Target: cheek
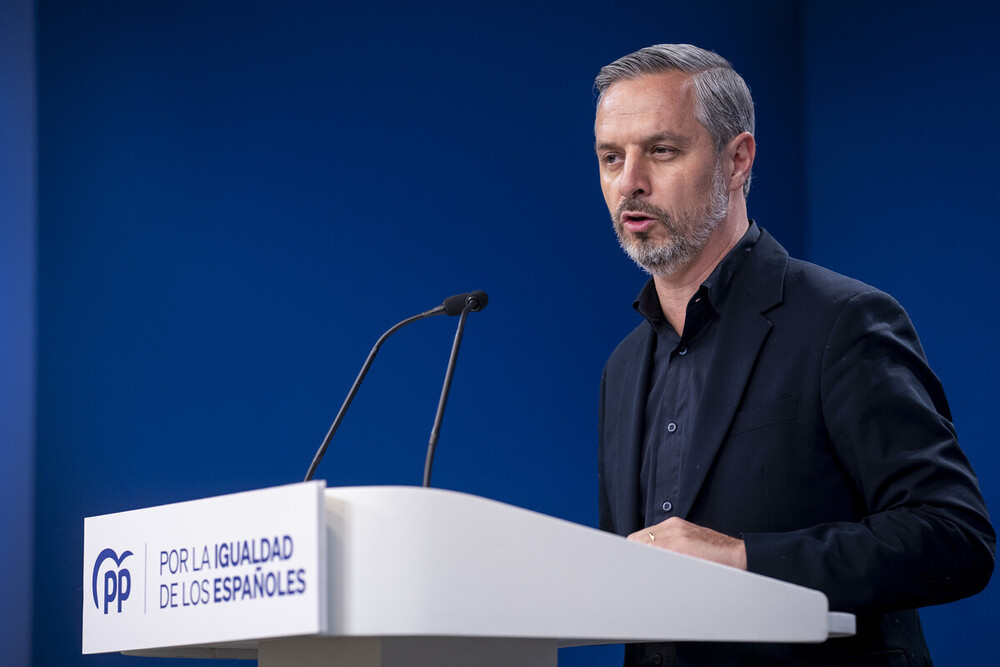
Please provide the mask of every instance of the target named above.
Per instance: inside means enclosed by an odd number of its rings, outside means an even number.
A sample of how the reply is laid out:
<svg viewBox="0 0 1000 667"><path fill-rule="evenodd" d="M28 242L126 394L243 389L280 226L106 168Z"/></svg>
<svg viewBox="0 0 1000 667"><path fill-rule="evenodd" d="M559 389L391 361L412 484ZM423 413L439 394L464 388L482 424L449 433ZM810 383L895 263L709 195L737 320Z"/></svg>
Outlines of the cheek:
<svg viewBox="0 0 1000 667"><path fill-rule="evenodd" d="M713 193L713 183L714 169L709 167L705 169L695 178L689 178L686 184L689 200L694 201L702 201L710 197Z"/></svg>
<svg viewBox="0 0 1000 667"><path fill-rule="evenodd" d="M604 199L609 209L614 209L617 205L619 195L611 190L605 190L603 194L604 195Z"/></svg>
<svg viewBox="0 0 1000 667"><path fill-rule="evenodd" d="M671 207L683 210L690 208L696 203L699 198L699 189L697 183L683 176L676 176L670 179L669 183L665 183L661 191L665 194L664 199L668 202Z"/></svg>
<svg viewBox="0 0 1000 667"><path fill-rule="evenodd" d="M610 184L603 179L601 181L602 191L606 205L607 205L609 212L613 214L617 208L620 196L616 189Z"/></svg>

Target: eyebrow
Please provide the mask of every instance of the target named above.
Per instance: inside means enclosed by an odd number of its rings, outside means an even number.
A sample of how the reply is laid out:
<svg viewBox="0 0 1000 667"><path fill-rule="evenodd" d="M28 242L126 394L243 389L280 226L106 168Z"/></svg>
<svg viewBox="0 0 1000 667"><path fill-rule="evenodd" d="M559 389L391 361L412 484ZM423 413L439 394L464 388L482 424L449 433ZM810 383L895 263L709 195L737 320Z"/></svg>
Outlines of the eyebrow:
<svg viewBox="0 0 1000 667"><path fill-rule="evenodd" d="M663 131L643 139L643 144L653 144L666 141L667 142L676 145L681 148L687 148L691 142L689 138L667 131ZM595 152L607 149L613 149L619 147L615 144L604 142L595 142L594 148Z"/></svg>

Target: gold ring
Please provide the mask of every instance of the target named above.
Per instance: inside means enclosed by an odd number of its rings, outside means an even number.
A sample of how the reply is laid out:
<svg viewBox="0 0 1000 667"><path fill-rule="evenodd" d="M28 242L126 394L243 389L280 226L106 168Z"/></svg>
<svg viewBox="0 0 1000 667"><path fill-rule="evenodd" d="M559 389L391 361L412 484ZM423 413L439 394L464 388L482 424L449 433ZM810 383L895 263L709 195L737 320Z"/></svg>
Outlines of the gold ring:
<svg viewBox="0 0 1000 667"><path fill-rule="evenodd" d="M651 542L655 542L655 535L651 532L648 533Z"/></svg>

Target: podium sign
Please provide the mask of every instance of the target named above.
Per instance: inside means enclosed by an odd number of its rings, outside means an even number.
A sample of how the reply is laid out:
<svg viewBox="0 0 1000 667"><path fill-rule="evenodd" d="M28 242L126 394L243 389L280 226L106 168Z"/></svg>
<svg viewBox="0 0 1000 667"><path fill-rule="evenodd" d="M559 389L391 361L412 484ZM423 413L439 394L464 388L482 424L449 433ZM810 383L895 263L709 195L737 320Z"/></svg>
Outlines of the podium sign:
<svg viewBox="0 0 1000 667"><path fill-rule="evenodd" d="M84 654L319 634L327 632L326 534L324 508L324 482L316 481L143 509L85 519L83 578L83 650Z"/></svg>

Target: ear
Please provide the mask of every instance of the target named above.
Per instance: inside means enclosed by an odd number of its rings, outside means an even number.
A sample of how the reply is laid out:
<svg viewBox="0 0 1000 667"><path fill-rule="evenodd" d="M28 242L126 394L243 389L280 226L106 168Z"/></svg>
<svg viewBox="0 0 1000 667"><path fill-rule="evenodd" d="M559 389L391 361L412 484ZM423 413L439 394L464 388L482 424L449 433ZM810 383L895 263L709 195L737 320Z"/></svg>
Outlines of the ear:
<svg viewBox="0 0 1000 667"><path fill-rule="evenodd" d="M732 139L727 146L726 154L729 159L727 161L730 166L727 187L730 192L737 191L742 192L743 184L749 179L756 149L754 137L749 132L743 132Z"/></svg>

